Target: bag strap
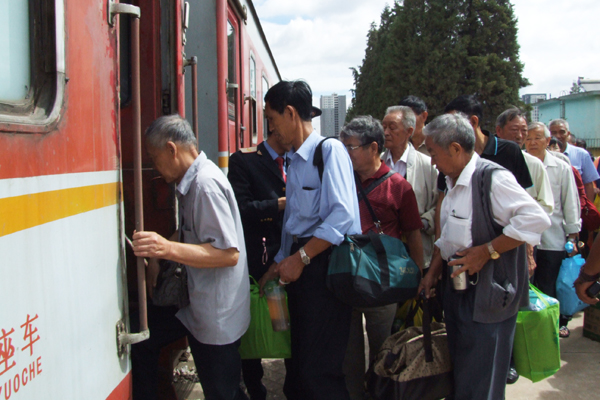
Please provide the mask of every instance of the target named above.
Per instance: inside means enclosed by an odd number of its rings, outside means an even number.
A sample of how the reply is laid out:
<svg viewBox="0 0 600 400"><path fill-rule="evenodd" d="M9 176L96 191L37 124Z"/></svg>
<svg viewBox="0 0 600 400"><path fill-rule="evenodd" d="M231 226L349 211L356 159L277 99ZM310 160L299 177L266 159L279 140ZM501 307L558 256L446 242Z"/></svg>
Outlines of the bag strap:
<svg viewBox="0 0 600 400"><path fill-rule="evenodd" d="M322 183L322 179L324 168L324 163L323 156L322 152L323 152L322 148L323 142L329 139L336 139L338 138L333 136L331 137L327 137L320 141L315 150L313 157L313 165L317 167L319 176L319 179Z"/></svg>
<svg viewBox="0 0 600 400"><path fill-rule="evenodd" d="M381 287L383 291L387 290L390 286L390 273L386 250L381 239L381 235L374 232L371 229L367 234L376 252L378 264L380 271L380 275Z"/></svg>
<svg viewBox="0 0 600 400"><path fill-rule="evenodd" d="M358 200L361 201L362 199L366 199L366 196L387 179L395 173L396 172L391 170L376 180L372 182L358 194ZM362 185L359 185L359 188L362 189ZM357 186L359 183L359 181L357 181Z"/></svg>
<svg viewBox="0 0 600 400"><path fill-rule="evenodd" d="M371 215L373 222L375 225L377 229L379 234L383 234L383 232L381 228L381 222L377 217L363 188L358 175L355 171L355 177L356 185L358 188L362 197L362 199L365 203ZM359 197L359 202L360 200L360 196Z"/></svg>
<svg viewBox="0 0 600 400"><path fill-rule="evenodd" d="M423 341L425 354L425 358L426 362L433 362L432 342L431 331L431 315L429 307L429 299L425 298L424 293L420 294L423 298L423 335L424 340Z"/></svg>
<svg viewBox="0 0 600 400"><path fill-rule="evenodd" d="M547 309L550 305L549 303L544 297L545 295L536 287L531 283L529 283L529 288L535 292L538 296L539 299L543 302Z"/></svg>

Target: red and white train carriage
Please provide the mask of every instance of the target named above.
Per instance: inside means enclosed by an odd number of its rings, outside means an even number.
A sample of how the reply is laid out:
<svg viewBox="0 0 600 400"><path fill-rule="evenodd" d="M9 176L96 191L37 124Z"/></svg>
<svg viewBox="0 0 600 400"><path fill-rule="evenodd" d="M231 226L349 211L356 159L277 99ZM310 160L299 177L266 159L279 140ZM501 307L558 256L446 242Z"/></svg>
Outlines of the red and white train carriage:
<svg viewBox="0 0 600 400"><path fill-rule="evenodd" d="M168 235L175 227L173 189L157 178L140 142L135 139L154 119L163 114L179 113L199 127L199 146L226 172L229 153L261 141L265 131L262 99L268 87L281 79L253 6L250 0L134 0L128 5L109 0L0 0L0 399L126 399L131 397L131 368L127 342L143 339L143 334L128 333L130 309L144 308L144 286L137 283L136 262L125 241L137 225ZM190 78L195 56L197 79ZM140 178L137 195L134 184L136 172ZM135 156L141 147L141 159Z"/></svg>

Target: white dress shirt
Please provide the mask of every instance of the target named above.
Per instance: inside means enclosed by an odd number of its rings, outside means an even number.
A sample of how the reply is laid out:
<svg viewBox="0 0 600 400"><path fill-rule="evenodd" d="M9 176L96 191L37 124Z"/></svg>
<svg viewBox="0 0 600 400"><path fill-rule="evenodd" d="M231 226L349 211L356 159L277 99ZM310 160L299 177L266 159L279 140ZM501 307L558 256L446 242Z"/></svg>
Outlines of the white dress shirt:
<svg viewBox="0 0 600 400"><path fill-rule="evenodd" d="M531 155L524 151L522 152L528 168L533 184L534 185L526 190L538 203L548 215L552 214L554 207L554 200L553 193L549 178L543 163L536 157Z"/></svg>
<svg viewBox="0 0 600 400"><path fill-rule="evenodd" d="M513 174L506 170L498 170L493 173L492 181L491 202L494 221L503 227L503 233L507 236L517 240L526 242L534 246L539 244L542 233L550 223L547 215L538 204L517 182ZM448 189L441 206L440 220L441 228L441 235L435 244L440 249L442 257L447 260L458 251L472 247L472 236L471 232L472 220L472 178L479 156L474 152L472 158L462 171L454 185L447 175L446 180Z"/></svg>
<svg viewBox="0 0 600 400"><path fill-rule="evenodd" d="M398 161L394 163L391 151L388 149L384 152L383 159L386 165L391 169L398 173L403 177L406 177L409 148L407 147Z"/></svg>
<svg viewBox="0 0 600 400"><path fill-rule="evenodd" d="M550 152L546 151L543 164L550 179L555 203L553 212L550 217L551 225L542 235L540 249L557 251L564 250L564 246L566 242L566 235L579 232L581 228L580 211L580 202L572 168L564 162L553 155Z"/></svg>

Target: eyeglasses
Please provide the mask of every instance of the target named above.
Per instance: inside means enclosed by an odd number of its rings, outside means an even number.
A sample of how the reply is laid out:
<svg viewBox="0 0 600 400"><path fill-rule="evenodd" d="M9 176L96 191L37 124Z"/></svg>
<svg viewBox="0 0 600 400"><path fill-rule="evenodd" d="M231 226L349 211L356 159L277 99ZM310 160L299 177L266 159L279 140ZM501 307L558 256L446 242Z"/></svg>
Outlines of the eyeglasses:
<svg viewBox="0 0 600 400"><path fill-rule="evenodd" d="M370 143L368 144L366 144L354 146L345 145L346 148L348 152L355 150L361 147L364 147L370 145Z"/></svg>

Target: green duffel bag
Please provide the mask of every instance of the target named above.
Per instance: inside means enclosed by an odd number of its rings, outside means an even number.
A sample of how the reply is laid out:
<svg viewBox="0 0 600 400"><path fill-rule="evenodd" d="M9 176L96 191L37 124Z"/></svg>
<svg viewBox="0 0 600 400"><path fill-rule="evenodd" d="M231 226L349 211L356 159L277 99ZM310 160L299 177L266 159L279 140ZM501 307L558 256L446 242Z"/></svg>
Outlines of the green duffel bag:
<svg viewBox="0 0 600 400"><path fill-rule="evenodd" d="M273 330L267 302L266 296L260 297L259 292L259 287L254 278L250 278L254 281L250 286L250 293L251 303L250 307L251 315L251 321L248 329L241 339L239 350L242 359L283 358L291 358L291 341L290 330L275 332Z"/></svg>
<svg viewBox="0 0 600 400"><path fill-rule="evenodd" d="M326 281L328 287L336 296L339 300L354 307L375 307L407 301L416 297L421 277L421 272L417 265L409 256L402 241L393 237L369 231L367 235L347 235L339 246L334 247L329 263Z"/></svg>
<svg viewBox="0 0 600 400"><path fill-rule="evenodd" d="M560 368L560 355L558 327L559 313L559 304L557 300L544 294L534 286L530 284L530 305L521 309L518 313L513 350L515 366L518 373L534 382L542 380L556 373Z"/></svg>

